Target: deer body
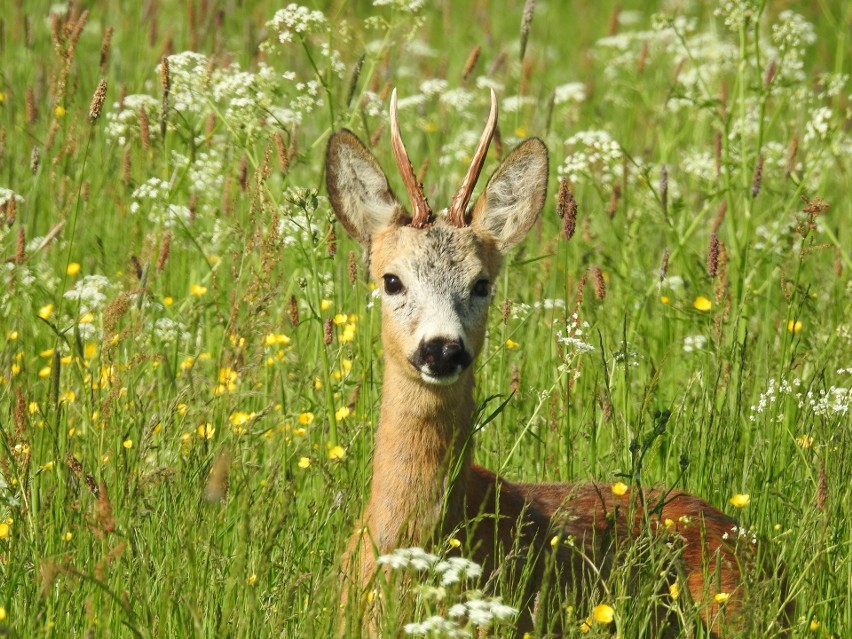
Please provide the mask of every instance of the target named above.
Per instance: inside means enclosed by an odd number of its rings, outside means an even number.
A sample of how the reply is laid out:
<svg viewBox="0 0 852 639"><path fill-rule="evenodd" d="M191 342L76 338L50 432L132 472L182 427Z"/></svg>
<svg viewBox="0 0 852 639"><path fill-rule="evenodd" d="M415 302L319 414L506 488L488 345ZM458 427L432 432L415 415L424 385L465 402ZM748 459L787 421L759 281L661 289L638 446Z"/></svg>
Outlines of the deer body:
<svg viewBox="0 0 852 639"><path fill-rule="evenodd" d="M669 534L676 530L683 539L682 563L687 585L695 602L709 602L702 615L712 628L720 610L711 597L718 592L731 593L724 611L736 612L742 592L739 559L722 538L736 523L705 502L681 492L665 495L665 505L649 519L647 504L656 504L663 496L656 491L615 496L609 487L590 484L526 484L509 482L472 463L472 437L475 412L473 362L483 346L487 313L502 257L524 237L543 207L548 179L548 154L542 141L529 138L504 160L469 213L466 207L496 122L496 106L492 96L492 114L463 186L445 217L433 217L399 138L394 93L391 109L392 143L414 210L412 218L394 195L378 163L353 133L343 130L332 135L327 150L327 186L334 211L348 232L368 249L371 276L382 288L382 334L385 363L380 420L376 438L370 498L347 552L344 570L347 590L364 592L376 574L375 557L401 546L424 545L452 534L461 539L487 574L508 560L529 563L526 595L530 606L545 572L545 557L557 553L559 587L572 589L587 571L590 560L604 573L614 539L629 537L648 525ZM550 543L554 536L574 538L574 547ZM520 621L519 635L530 619Z"/></svg>

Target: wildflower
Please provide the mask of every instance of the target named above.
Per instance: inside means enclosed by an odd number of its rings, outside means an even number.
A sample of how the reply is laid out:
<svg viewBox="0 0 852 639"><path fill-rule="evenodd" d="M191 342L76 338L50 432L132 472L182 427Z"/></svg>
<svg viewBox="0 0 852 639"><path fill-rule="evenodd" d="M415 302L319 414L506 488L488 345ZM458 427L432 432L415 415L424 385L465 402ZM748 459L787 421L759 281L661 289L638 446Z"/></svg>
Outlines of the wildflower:
<svg viewBox="0 0 852 639"><path fill-rule="evenodd" d="M50 366L46 366L46 367L41 368L38 373L38 376L43 379L46 379L50 377L50 374L51 370Z"/></svg>
<svg viewBox="0 0 852 639"><path fill-rule="evenodd" d="M335 413L336 420L340 421L345 419L350 416L351 412L349 408L344 406L338 409Z"/></svg>
<svg viewBox="0 0 852 639"><path fill-rule="evenodd" d="M660 302L663 304L669 304L670 300L668 296L661 296L660 298Z"/></svg>
<svg viewBox="0 0 852 639"><path fill-rule="evenodd" d="M64 107L60 105L57 105L54 109L54 113L57 118L62 118L66 113L66 111Z"/></svg>
<svg viewBox="0 0 852 639"><path fill-rule="evenodd" d="M7 539L10 535L10 527L6 522L0 524L0 539Z"/></svg>
<svg viewBox="0 0 852 639"><path fill-rule="evenodd" d="M68 531L64 533L62 539L66 542L70 542L73 538L73 533L69 531Z"/></svg>
<svg viewBox="0 0 852 639"><path fill-rule="evenodd" d="M800 332L803 326L802 322L799 320L790 320L787 325L787 331L796 334Z"/></svg>
<svg viewBox="0 0 852 639"><path fill-rule="evenodd" d="M303 469L307 469L311 464L311 459L305 456L301 456L297 464L299 468Z"/></svg>
<svg viewBox="0 0 852 639"><path fill-rule="evenodd" d="M170 296L165 296L163 299L163 304L166 306L170 306L172 305L174 301L172 297Z"/></svg>
<svg viewBox="0 0 852 639"><path fill-rule="evenodd" d="M321 310L324 311L328 310L333 304L331 300L326 299L322 299L320 305Z"/></svg>
<svg viewBox="0 0 852 639"><path fill-rule="evenodd" d="M715 602L719 604L723 604L727 602L730 596L730 594L726 592L718 592L714 597Z"/></svg>
<svg viewBox="0 0 852 639"><path fill-rule="evenodd" d="M669 585L669 593L671 597L673 600L677 600L679 596L679 587L677 583L674 583Z"/></svg>
<svg viewBox="0 0 852 639"><path fill-rule="evenodd" d="M614 609L608 605L604 604L601 604L594 607L592 614L595 621L602 624L608 624L612 622L614 618Z"/></svg>
<svg viewBox="0 0 852 639"><path fill-rule="evenodd" d="M742 508L746 506L750 503L750 494L736 494L731 498L728 502L737 508Z"/></svg>
<svg viewBox="0 0 852 639"><path fill-rule="evenodd" d="M47 304L41 307L40 306L38 313L38 317L42 319L48 319L52 315L54 308L53 304Z"/></svg>
<svg viewBox="0 0 852 639"><path fill-rule="evenodd" d="M19 335L18 331L11 331L7 333L7 339L10 341L14 341L18 339Z"/></svg>
<svg viewBox="0 0 852 639"><path fill-rule="evenodd" d="M461 541L454 537L451 537L448 541L448 545L452 548L459 548L461 545Z"/></svg>
<svg viewBox="0 0 852 639"><path fill-rule="evenodd" d="M339 338L340 343L346 343L350 342L354 339L355 333L355 327L354 323L345 323L344 329L342 333Z"/></svg>
<svg viewBox="0 0 852 639"><path fill-rule="evenodd" d="M684 338L683 348L684 352L692 352L702 350L706 344L707 338L703 335L689 335Z"/></svg>
<svg viewBox="0 0 852 639"><path fill-rule="evenodd" d="M621 481L615 483L611 486L611 490L614 495L618 496L622 496L626 494L629 487Z"/></svg>
<svg viewBox="0 0 852 639"><path fill-rule="evenodd" d="M247 585L252 586L257 582L257 577L256 573L251 573L253 574L249 575L246 581Z"/></svg>
<svg viewBox="0 0 852 639"><path fill-rule="evenodd" d="M265 336L265 346L288 345L291 341L290 337L284 334L276 334L270 333Z"/></svg>
<svg viewBox="0 0 852 639"><path fill-rule="evenodd" d="M190 293L194 296L199 298L206 294L208 289L205 286L197 284L193 284L190 289Z"/></svg>
<svg viewBox="0 0 852 639"><path fill-rule="evenodd" d="M519 347L519 343L516 342L510 339L507 339L505 343L506 348L511 349L515 349Z"/></svg>
<svg viewBox="0 0 852 639"><path fill-rule="evenodd" d="M76 276L80 271L81 267L79 263L74 262L70 262L66 269L66 274L70 276Z"/></svg>
<svg viewBox="0 0 852 639"><path fill-rule="evenodd" d="M341 313L334 315L333 320L334 324L339 326L345 324L348 320L348 315Z"/></svg>
<svg viewBox="0 0 852 639"><path fill-rule="evenodd" d="M330 460L335 461L343 460L346 456L346 452L344 448L339 445L335 445L329 449L328 455Z"/></svg>
<svg viewBox="0 0 852 639"><path fill-rule="evenodd" d="M587 617L580 625L580 632L584 634L589 633L591 629L593 621L591 617Z"/></svg>
<svg viewBox="0 0 852 639"><path fill-rule="evenodd" d="M215 433L215 427L211 423L207 422L208 423L201 424L197 427L196 431L199 437L208 440L212 439Z"/></svg>
<svg viewBox="0 0 852 639"><path fill-rule="evenodd" d="M310 412L304 412L298 415L298 422L303 425L309 425L314 421L315 417L314 413Z"/></svg>
<svg viewBox="0 0 852 639"><path fill-rule="evenodd" d="M795 439L796 444L803 449L807 449L812 447L815 437L803 434Z"/></svg>
<svg viewBox="0 0 852 639"><path fill-rule="evenodd" d="M0 622L4 621L5 620L7 615L6 611L4 607L0 606ZM2 102L1 99L0 102Z"/></svg>
<svg viewBox="0 0 852 639"><path fill-rule="evenodd" d="M819 621L815 618L814 618L810 621L809 625L809 629L812 633L813 632L817 631L821 626L821 622Z"/></svg>
<svg viewBox="0 0 852 639"><path fill-rule="evenodd" d="M131 439L127 439L122 444L124 448L130 450L133 446L133 442Z"/></svg>
<svg viewBox="0 0 852 639"><path fill-rule="evenodd" d="M700 311L705 312L711 310L712 306L712 302L707 298L703 296L698 296L695 300L693 304L694 308Z"/></svg>

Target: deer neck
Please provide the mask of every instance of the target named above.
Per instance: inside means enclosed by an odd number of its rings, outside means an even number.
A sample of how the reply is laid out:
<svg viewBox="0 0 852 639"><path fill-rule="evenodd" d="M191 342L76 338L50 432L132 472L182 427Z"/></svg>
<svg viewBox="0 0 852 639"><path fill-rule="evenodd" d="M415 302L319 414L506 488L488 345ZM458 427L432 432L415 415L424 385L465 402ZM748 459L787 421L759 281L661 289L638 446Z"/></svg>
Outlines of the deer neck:
<svg viewBox="0 0 852 639"><path fill-rule="evenodd" d="M423 545L436 531L453 529L461 520L464 506L465 487L470 470L474 411L472 367L468 367L454 384L448 386L426 385L401 367L409 365L386 362L379 428L377 429L371 496L366 518L377 545L385 549L407 545Z"/></svg>

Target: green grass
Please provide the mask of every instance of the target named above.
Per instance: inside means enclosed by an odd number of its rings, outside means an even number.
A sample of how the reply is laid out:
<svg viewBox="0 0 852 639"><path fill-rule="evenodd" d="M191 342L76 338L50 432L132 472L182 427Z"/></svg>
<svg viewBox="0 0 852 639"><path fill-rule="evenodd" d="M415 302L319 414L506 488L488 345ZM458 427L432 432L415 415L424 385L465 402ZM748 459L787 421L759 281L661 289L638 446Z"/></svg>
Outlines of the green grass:
<svg viewBox="0 0 852 639"><path fill-rule="evenodd" d="M322 185L325 140L344 125L369 140L399 193L385 121L389 87L409 98L434 77L448 84L400 114L414 165L425 162L427 193L438 209L456 189L486 115L488 95L479 78L501 85L499 97L524 96L516 111L503 106L500 123L504 154L521 136L540 135L551 153L551 191L541 222L504 270L478 375L478 398L516 394L479 435L476 460L511 479L636 481L635 442L649 442L640 467L642 484L681 486L738 518L785 562L798 611L793 636L842 637L852 632L852 503L848 479L852 461L852 305L849 188L849 82L827 93L822 75L847 73L849 2L807 2L793 7L814 27L789 49L772 51L772 25L790 21L773 5L754 4L760 21L730 30L708 2L670 13L675 29L661 34L646 3L624 2L619 26L611 2L539 3L520 61L521 3L447 2L412 15L400 8L333 2L316 30L259 52L278 4L229 2L127 3L93 1L78 43L71 47L79 8L51 23L49 2L13 3L0 18L0 184L22 197L14 208L2 204L3 282L0 291L0 522L0 632L12 636L317 637L332 635L340 607L337 567L366 495L381 383L380 317L356 247L335 224ZM587 130L604 130L615 142L615 155L570 173L579 212L576 235L567 242L556 213L559 167L584 147L564 142ZM638 636L641 612L655 595L646 588L629 598L631 574L617 570L607 581L619 636ZM209 83L188 93L176 62L162 137L160 56L191 49L206 55L196 75ZM575 354L558 345L553 335L576 310L593 353ZM125 145L117 138L115 102L147 93L148 143L143 145L138 105L126 112ZM713 278L706 259L714 220L727 207L717 232L728 256ZM261 60L269 69L243 103L231 63L256 74ZM80 300L64 295L91 275L104 275L102 295ZM586 99L553 104L554 89L572 81L584 84ZM91 122L90 101L101 76L109 83L103 113ZM562 610L571 637L590 613L589 609ZM605 281L605 295L596 295L591 274L581 293L578 284L596 265ZM653 438L654 411L672 411L664 433ZM766 615L780 594L777 588L754 600ZM136 190L154 177L165 184L146 200ZM830 206L813 221L801 210L819 199ZM460 108L446 96L464 87L471 104ZM467 80L461 75L474 46L482 51ZM737 510L727 500L736 493L750 494L750 505ZM108 56L100 63L105 28L114 28ZM504 295L515 310L505 323L499 315ZM339 51L340 75L322 45ZM594 623L591 635L608 636L607 628ZM685 337L704 338L688 353ZM599 41L617 31L614 47ZM834 402L811 405L827 392ZM418 608L398 620L414 622ZM485 173L498 166L492 152Z"/></svg>

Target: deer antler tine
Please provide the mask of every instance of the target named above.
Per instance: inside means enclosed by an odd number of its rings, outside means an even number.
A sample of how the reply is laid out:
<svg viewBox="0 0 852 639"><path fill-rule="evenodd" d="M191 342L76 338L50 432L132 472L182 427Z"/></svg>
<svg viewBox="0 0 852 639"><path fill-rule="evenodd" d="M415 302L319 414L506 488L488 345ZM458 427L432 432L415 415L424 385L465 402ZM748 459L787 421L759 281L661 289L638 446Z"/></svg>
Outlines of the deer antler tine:
<svg viewBox="0 0 852 639"><path fill-rule="evenodd" d="M472 159L467 173L457 194L453 197L448 214L448 219L451 224L460 228L465 226L465 211L483 166L488 149L496 127L497 117L497 101L495 91L491 89L491 108L489 117Z"/></svg>
<svg viewBox="0 0 852 639"><path fill-rule="evenodd" d="M398 116L397 93L395 88L391 94L390 115L391 139L394 156L413 207L413 214L411 225L416 228L422 228L428 224L431 216L431 209L423 191L423 187L417 179L400 134Z"/></svg>

